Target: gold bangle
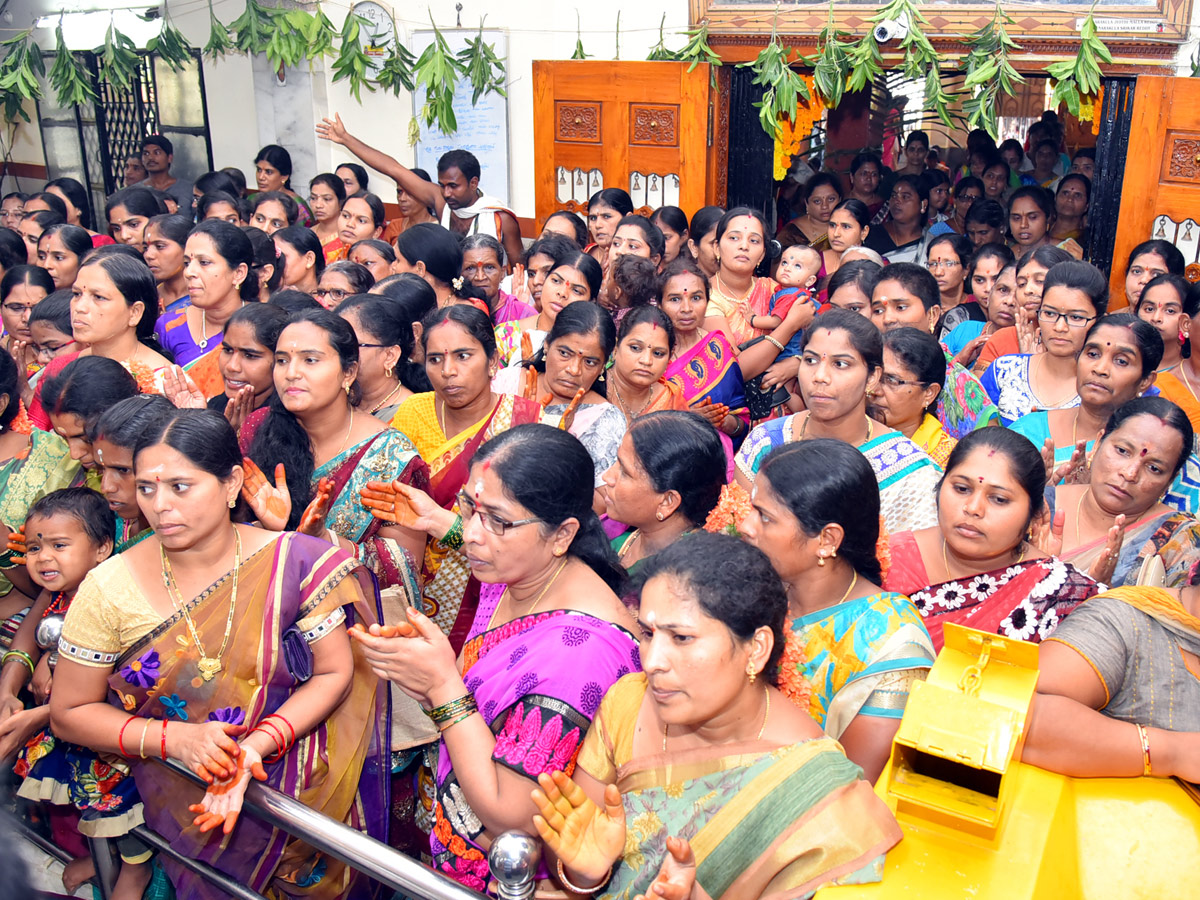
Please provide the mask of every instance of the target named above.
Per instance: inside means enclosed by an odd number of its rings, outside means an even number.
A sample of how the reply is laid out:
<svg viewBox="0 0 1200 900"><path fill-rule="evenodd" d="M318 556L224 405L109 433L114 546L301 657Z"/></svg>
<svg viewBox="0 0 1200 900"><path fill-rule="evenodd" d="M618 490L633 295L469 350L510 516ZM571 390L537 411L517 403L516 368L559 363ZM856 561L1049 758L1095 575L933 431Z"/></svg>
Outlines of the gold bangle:
<svg viewBox="0 0 1200 900"><path fill-rule="evenodd" d="M1140 723L1136 726L1138 730L1141 744L1143 759L1143 776L1150 776L1152 767L1151 763L1150 748L1148 736L1148 732L1145 726Z"/></svg>
<svg viewBox="0 0 1200 900"><path fill-rule="evenodd" d="M147 717L143 730L139 744L139 756L141 759L145 759L144 750L144 743L149 726L152 720Z"/></svg>
<svg viewBox="0 0 1200 900"><path fill-rule="evenodd" d="M785 346L771 335L765 335L764 339L773 345L781 352L785 351Z"/></svg>
<svg viewBox="0 0 1200 900"><path fill-rule="evenodd" d="M595 894L601 891L611 878L611 868L610 871L610 878L605 879L593 887L587 888L580 887L572 883L567 877L565 873L562 861L559 858L556 862L557 874L561 884L574 893L587 894Z"/></svg>
<svg viewBox="0 0 1200 900"><path fill-rule="evenodd" d="M461 715L451 721L438 724L439 732L444 733L452 727L462 722L476 714L477 709L468 709Z"/></svg>

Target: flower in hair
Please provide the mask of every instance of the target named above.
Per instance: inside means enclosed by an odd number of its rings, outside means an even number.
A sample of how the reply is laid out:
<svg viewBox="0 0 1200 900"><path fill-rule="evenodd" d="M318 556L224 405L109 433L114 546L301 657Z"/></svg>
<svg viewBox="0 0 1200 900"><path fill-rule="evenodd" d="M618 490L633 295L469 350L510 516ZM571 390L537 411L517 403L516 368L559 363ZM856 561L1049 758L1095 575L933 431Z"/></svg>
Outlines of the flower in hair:
<svg viewBox="0 0 1200 900"><path fill-rule="evenodd" d="M455 291L459 291L463 288L464 280L461 276L459 276L452 279L452 285Z"/></svg>

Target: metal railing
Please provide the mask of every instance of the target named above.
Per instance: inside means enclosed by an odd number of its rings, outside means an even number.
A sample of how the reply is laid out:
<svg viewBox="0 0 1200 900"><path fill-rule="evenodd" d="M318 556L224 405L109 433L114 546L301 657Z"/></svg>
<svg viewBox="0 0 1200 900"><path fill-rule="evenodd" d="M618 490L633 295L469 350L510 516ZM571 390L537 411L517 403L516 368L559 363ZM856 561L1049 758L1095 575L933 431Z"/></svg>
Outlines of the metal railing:
<svg viewBox="0 0 1200 900"><path fill-rule="evenodd" d="M380 883L415 900L480 900L484 897L372 837L328 817L260 783L251 780L245 796L243 811L301 840ZM489 853L489 865L502 900L526 900L532 898L540 851L539 841L519 832L507 832L496 837ZM262 900L261 895L210 866L176 852L164 838L143 825L133 829L134 836L238 900ZM96 865L98 887L104 900L111 896L119 868L111 841L104 839L88 839ZM181 777L203 787L201 779L175 763L164 763ZM31 831L25 830L26 837L34 838Z"/></svg>

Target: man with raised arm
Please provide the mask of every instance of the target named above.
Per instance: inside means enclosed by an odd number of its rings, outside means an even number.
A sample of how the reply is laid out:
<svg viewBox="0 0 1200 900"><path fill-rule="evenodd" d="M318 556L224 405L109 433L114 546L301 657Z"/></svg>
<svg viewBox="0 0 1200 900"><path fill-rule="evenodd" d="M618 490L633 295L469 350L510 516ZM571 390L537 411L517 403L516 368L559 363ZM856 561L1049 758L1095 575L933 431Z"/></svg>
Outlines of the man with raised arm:
<svg viewBox="0 0 1200 900"><path fill-rule="evenodd" d="M447 152L438 160L438 179L436 184L425 181L392 157L366 144L348 133L339 115L335 114L333 119L323 119L316 127L318 136L344 146L367 165L392 178L404 191L434 209L442 225L460 235L480 233L495 237L503 245L510 266L521 259L523 252L520 228L513 213L497 199L483 193L479 188L480 166L475 156L466 150L457 149Z"/></svg>

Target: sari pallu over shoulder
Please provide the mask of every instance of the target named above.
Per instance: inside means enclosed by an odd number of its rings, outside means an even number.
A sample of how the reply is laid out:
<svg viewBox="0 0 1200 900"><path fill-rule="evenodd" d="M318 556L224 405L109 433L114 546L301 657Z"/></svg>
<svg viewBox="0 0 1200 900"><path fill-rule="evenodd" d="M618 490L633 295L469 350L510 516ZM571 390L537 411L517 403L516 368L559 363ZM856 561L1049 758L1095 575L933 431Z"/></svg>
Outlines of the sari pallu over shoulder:
<svg viewBox="0 0 1200 900"><path fill-rule="evenodd" d="M471 639L462 648L463 681L478 703L479 710L495 736L492 759L530 781L530 790L539 774L559 770L572 773L581 743L608 688L624 675L641 670L638 642L626 629L607 621L573 610L550 610L484 630L506 586L484 585ZM488 873L486 857L475 842L484 830L463 794L444 743L439 746L434 827L429 840L436 868L466 885L483 891Z"/></svg>
<svg viewBox="0 0 1200 900"><path fill-rule="evenodd" d="M378 620L372 576L347 554L315 538L288 533L253 555L241 568L232 630L237 636L222 659L223 668L212 682L197 677L198 652L180 613L168 619L119 656L109 680L110 703L132 714L172 722L225 721L252 727L280 706L302 683L289 667L289 660L343 622L368 626ZM335 819L384 840L389 760L385 723L387 697L359 649L354 649L354 676L347 696L322 725L302 736L281 760L266 765L269 786ZM260 893L270 888L320 898L368 897L373 891L348 868L252 817L242 816L231 840L218 831L205 835L192 826L188 805L199 802L201 790L155 762L130 762L149 825L185 856L203 860ZM229 609L233 579L228 574L187 605L204 646L219 647ZM214 900L224 894L168 861L166 866L181 900Z"/></svg>
<svg viewBox="0 0 1200 900"><path fill-rule="evenodd" d="M626 849L601 897L628 900L647 891L665 857L667 836L687 838L697 858L696 894L718 900L806 898L824 885L878 882L882 877L884 855L901 837L900 829L887 808L832 739L820 738L786 746L762 740L632 758L632 735L645 694L646 678L639 674L621 680L607 695L580 757L580 767L601 781L615 783L621 793L626 816Z"/></svg>

